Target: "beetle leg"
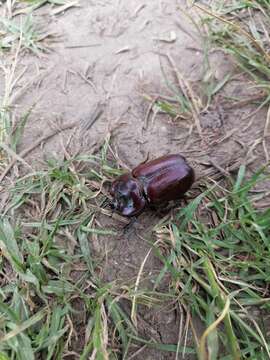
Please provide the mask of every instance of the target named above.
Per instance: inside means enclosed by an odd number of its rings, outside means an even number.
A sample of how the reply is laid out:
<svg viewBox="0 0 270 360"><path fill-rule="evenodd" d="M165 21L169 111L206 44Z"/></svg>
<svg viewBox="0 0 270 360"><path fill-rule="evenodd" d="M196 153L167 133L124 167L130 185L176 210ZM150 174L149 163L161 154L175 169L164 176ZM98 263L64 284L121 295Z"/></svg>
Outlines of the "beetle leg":
<svg viewBox="0 0 270 360"><path fill-rule="evenodd" d="M133 229L133 225L137 223L137 218L136 216L132 216L134 217L130 218L130 222L123 227L123 231L124 235L128 235L130 231L134 230Z"/></svg>

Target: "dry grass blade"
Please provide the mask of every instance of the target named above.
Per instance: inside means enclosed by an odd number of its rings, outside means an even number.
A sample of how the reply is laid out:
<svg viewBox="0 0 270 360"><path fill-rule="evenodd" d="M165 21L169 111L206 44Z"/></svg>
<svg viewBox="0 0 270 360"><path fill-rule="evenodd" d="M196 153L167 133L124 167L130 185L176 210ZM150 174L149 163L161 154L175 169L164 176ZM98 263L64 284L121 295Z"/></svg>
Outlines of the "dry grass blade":
<svg viewBox="0 0 270 360"><path fill-rule="evenodd" d="M267 114L265 124L263 138L263 145L265 154L266 162L267 163L268 163L270 159L266 141L268 140L266 139L270 137L270 105L267 112Z"/></svg>
<svg viewBox="0 0 270 360"><path fill-rule="evenodd" d="M245 156L239 157L240 156L236 156L234 157L228 161L225 160L224 163L218 164L212 161L210 163L212 166L208 169L200 170L197 175L195 185L194 183L194 188L200 184L202 180L210 179L214 181L218 181L227 176L231 173L238 171L242 164L243 165L250 165L256 159L255 157L251 157L247 158ZM194 167L196 169L198 165L195 162Z"/></svg>
<svg viewBox="0 0 270 360"><path fill-rule="evenodd" d="M219 316L204 332L200 340L199 347L200 360L206 360L208 359L207 352L205 344L208 336L223 320L228 313L229 312L230 304L230 300L231 299L227 298L224 308ZM236 358L233 360L240 360L240 358Z"/></svg>
<svg viewBox="0 0 270 360"><path fill-rule="evenodd" d="M233 22L230 21L202 6L196 3L194 6L205 13L233 27L236 31L240 33L249 39L251 42L265 58L268 62L269 64L270 62L270 56L255 38L246 31L244 29Z"/></svg>
<svg viewBox="0 0 270 360"><path fill-rule="evenodd" d="M267 178L269 181L269 173L266 167L260 170L248 180L244 180L245 172L245 167L241 165L236 181L231 178L231 185L224 188L220 186L206 187L206 191L198 196L185 207L181 209L176 219L169 220L165 219L163 224L156 229L158 239L161 241L162 251L158 254L164 263L163 275L166 268L172 277L170 288L174 287L176 296L178 295L186 311L199 316L206 328L198 345L198 359L206 359L211 356L214 360L222 356L229 356L233 359L240 359L243 353L255 359L256 353L259 349L263 349L262 359L267 359L269 352L269 342L264 327L269 322L264 320L264 326L260 326L257 319L252 322L251 306L255 306L255 310L269 313L269 306L264 309L269 293L264 291L268 280L269 243L267 239L269 232L269 209L265 212L254 208L249 196L251 188ZM266 265L265 272L262 276L261 260ZM227 349L223 352L219 346L219 342ZM238 167L236 160L229 168ZM196 342L196 329L191 326ZM254 227L254 233L248 225L252 223ZM217 326L222 320L224 327ZM229 280L224 280L224 273ZM245 254L245 262L241 255ZM210 222L207 214L211 215ZM252 251L247 250L251 247Z"/></svg>
<svg viewBox="0 0 270 360"><path fill-rule="evenodd" d="M140 267L135 284L134 293L132 300L131 317L132 320L135 327L137 328L137 324L136 309L136 304L137 296L136 294L138 290L140 281L145 264L152 251L152 248L151 248L146 255L140 266ZM154 243L157 244L157 243L158 242Z"/></svg>
<svg viewBox="0 0 270 360"><path fill-rule="evenodd" d="M45 135L36 140L33 144L24 150L19 153L21 154L18 155L20 159L22 159L37 147L45 141L46 141L61 132L72 128L77 125L77 121L73 121L75 122L72 122ZM0 182L4 181L3 180L15 164L17 160L18 159L14 158L3 171L0 177Z"/></svg>
<svg viewBox="0 0 270 360"><path fill-rule="evenodd" d="M8 120L7 119L10 111L12 94L16 85L17 80L15 77L15 72L17 67L18 61L18 57L21 50L22 34L21 34L18 46L15 54L14 59L10 68L6 68L3 64L0 65L4 72L5 76L5 81L4 94L2 100L1 98L0 111L0 141L4 143L7 136L7 124Z"/></svg>
<svg viewBox="0 0 270 360"><path fill-rule="evenodd" d="M8 341L24 331L30 327L34 325L43 319L47 312L47 309L45 309L37 313L31 318L27 320L23 323L19 325L14 329L5 335L1 337L0 338L0 344Z"/></svg>
<svg viewBox="0 0 270 360"><path fill-rule="evenodd" d="M65 11L73 7L79 7L80 5L79 6L79 1L77 0L68 2L65 4L61 6L60 6L54 10L52 10L52 14L55 15L56 15Z"/></svg>
<svg viewBox="0 0 270 360"><path fill-rule="evenodd" d="M25 165L26 167L32 171L34 171L33 170L32 166L31 166L21 157L17 154L9 147L5 144L4 143L0 143L0 148L1 148L9 154L14 160L14 161L18 161Z"/></svg>
<svg viewBox="0 0 270 360"><path fill-rule="evenodd" d="M177 68L175 63L173 59L170 55L167 54L166 56L171 64L176 75L178 80L179 86L186 98L190 100L191 105L191 109L192 115L194 119L197 130L200 136L202 137L202 130L199 117L200 109L198 103L199 102L194 93L191 87Z"/></svg>

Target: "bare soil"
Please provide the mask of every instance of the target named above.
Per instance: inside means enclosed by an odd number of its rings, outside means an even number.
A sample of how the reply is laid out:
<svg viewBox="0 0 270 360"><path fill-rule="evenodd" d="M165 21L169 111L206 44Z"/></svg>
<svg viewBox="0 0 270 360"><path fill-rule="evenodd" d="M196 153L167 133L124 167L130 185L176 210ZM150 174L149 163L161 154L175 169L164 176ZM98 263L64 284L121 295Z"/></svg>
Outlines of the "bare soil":
<svg viewBox="0 0 270 360"><path fill-rule="evenodd" d="M170 65L161 54L170 54L181 73L195 88L199 89L203 78L203 54L200 48L200 41L185 12L194 16L183 1L101 0L97 1L81 0L81 6L70 10L60 16L50 17L50 7L44 6L35 15L36 21L49 33L54 33L54 42L49 44L50 52L39 57L27 52L19 60L19 69L26 69L17 86L17 90L26 86L15 105L17 117L37 101L26 128L20 150L25 149L39 137L52 129L76 120L77 124L70 130L63 132L47 141L28 155L26 159L34 167L41 167L43 159L51 156L64 157L63 145L70 154L93 152L111 133L112 145L122 165L131 168L147 158L152 158L169 153L182 153L191 161L223 163L237 153L241 156L263 133L266 113L262 110L253 117L247 117L254 107L250 105L240 108L226 107L225 96L249 96L255 93L248 89L245 80L239 77L229 83L207 111L200 116L203 135L201 139L192 123L185 120L174 120L167 114L148 111L150 103L145 100L145 94L154 98L161 94L171 96L173 92L167 87L160 64L177 89L177 84ZM97 253L107 253L102 275L106 281L127 281L136 277L140 266L150 247L142 238L160 219L160 215L147 210L126 231L123 225L112 219L101 218L100 222L117 230L119 235L109 240L100 238L99 242L91 245ZM140 311L140 332L147 338L166 343L178 343L179 315L177 311L159 310L149 310L142 307ZM234 73L234 67L230 59L220 52L213 52L210 56L212 70L218 82L229 72ZM175 355L156 351L146 348L133 359L173 359ZM151 254L146 263L144 275L151 274L160 269L161 263ZM260 143L253 151L258 160L251 165L254 170L265 159ZM102 115L95 119L95 109L103 109Z"/></svg>

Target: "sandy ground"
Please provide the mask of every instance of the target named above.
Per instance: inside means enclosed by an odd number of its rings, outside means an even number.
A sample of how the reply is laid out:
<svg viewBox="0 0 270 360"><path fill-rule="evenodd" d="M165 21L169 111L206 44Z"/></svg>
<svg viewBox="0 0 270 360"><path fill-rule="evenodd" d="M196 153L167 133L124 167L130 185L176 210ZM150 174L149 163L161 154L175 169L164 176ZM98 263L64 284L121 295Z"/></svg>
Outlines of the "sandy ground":
<svg viewBox="0 0 270 360"><path fill-rule="evenodd" d="M42 160L53 155L63 156L63 146L72 135L67 149L70 154L91 152L104 141L105 136L111 135L112 145L123 166L130 168L145 159L173 152L181 153L191 160L219 162L235 153L240 154L262 134L265 118L264 109L253 118L248 117L251 107L226 109L221 100L225 95L236 96L247 95L247 89L239 76L228 84L206 112L200 115L203 137L202 141L193 122L179 119L175 121L167 114L148 111L150 102L145 100L145 94L153 99L160 95L172 96L172 92L168 87L161 69L161 65L171 84L177 89L177 84L171 66L164 55L171 56L182 75L197 89L204 76L203 57L198 36L185 11L194 16L185 6L185 1L128 0L99 1L81 0L81 6L58 16L51 16L49 6L43 7L36 12L35 19L44 30L55 35L52 43L48 44L50 52L39 57L28 52L19 59L18 69L25 71L15 90L25 89L15 101L17 117L37 101L36 106L27 124L20 150L27 147L40 136L61 125L76 121L76 126L47 141L28 156L26 160L37 167L42 166ZM101 223L106 224L117 230L119 235L110 240L102 238L99 244L91 244L96 252L106 251L108 255L103 271L104 279L111 281L116 279L127 280L135 276L149 248L140 235L145 234L161 217L149 211L142 216L125 232L122 225L112 220L100 219ZM151 311L141 308L141 334L165 343L178 343L179 314L165 310ZM221 81L228 72L233 72L233 63L221 52L213 52L210 56L212 71L217 81ZM134 359L173 359L175 355L160 353L147 349ZM151 274L160 268L160 262L151 255L147 261L145 272ZM263 150L260 146L253 149L259 159L263 159ZM97 119L95 115L99 110L103 111Z"/></svg>
<svg viewBox="0 0 270 360"><path fill-rule="evenodd" d="M61 123L78 122L78 126L70 152L83 151L91 151L94 145L102 142L108 133L112 134L114 147L125 166L132 167L148 157L150 158L171 152L183 152L187 157L204 158L210 156L223 157L228 151L228 140L232 148L239 152L242 146L235 142L236 136L245 143L259 135L265 118L259 115L256 119L256 135L245 116L250 109L227 111L221 107L218 96L211 109L201 115L200 119L204 134L204 141L200 140L195 131L189 137L191 121L179 120L173 122L169 116L161 113L151 112L147 118L149 103L145 99L145 94L153 99L159 95L173 96L161 71L161 65L170 83L177 91L177 84L172 74L172 68L164 55L171 56L182 75L195 87L204 78L203 55L200 49L200 40L186 13L194 15L185 8L185 1L150 1L146 2L130 1L128 5L121 1L102 1L93 3L89 1L81 1L81 7L72 9L62 16L50 17L48 7L42 7L38 12L35 19L39 26L48 33L55 35L53 44L49 43L50 53L39 58L28 53L20 59L20 68L25 69L25 73L18 84L18 88L23 88L22 96L16 99L17 115L29 108L33 103L38 102L31 119L28 123L22 148L24 148L41 134L45 134L49 127L56 127ZM225 56L218 52L212 52L210 56L211 70L217 82L222 80L233 69L232 64ZM223 95L236 96L246 95L247 91L239 78L229 84ZM61 143L53 138L45 144L43 154L62 153ZM104 111L93 125L97 108ZM32 158L36 159L37 154L32 153ZM217 145L220 139L228 137Z"/></svg>

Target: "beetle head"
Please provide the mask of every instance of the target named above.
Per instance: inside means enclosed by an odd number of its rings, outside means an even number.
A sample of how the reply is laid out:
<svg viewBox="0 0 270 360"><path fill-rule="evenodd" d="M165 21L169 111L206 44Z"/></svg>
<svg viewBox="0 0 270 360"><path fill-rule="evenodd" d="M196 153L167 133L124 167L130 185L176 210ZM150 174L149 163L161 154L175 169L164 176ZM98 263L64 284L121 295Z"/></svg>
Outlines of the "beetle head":
<svg viewBox="0 0 270 360"><path fill-rule="evenodd" d="M116 210L123 215L128 216L132 216L137 214L141 212L144 208L146 204L146 201L143 194L143 190L139 180L133 178L131 174L125 174L120 176L113 182L110 191L111 196L112 194L113 200L111 206Z"/></svg>

